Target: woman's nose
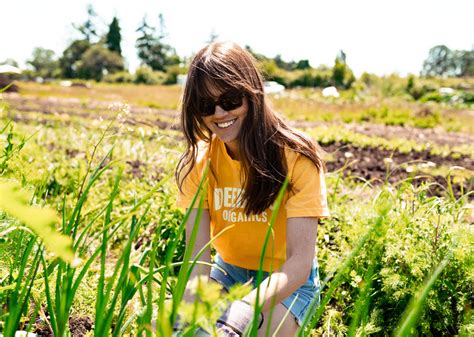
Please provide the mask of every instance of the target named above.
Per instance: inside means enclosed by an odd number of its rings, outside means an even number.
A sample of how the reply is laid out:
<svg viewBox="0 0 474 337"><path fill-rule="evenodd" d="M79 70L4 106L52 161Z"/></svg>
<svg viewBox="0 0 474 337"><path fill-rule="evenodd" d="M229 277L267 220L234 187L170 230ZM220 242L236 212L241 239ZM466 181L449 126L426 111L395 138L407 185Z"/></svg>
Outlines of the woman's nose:
<svg viewBox="0 0 474 337"><path fill-rule="evenodd" d="M218 105L216 105L215 110L215 114L214 112L215 117L225 116L227 113L227 111L223 109L223 108Z"/></svg>

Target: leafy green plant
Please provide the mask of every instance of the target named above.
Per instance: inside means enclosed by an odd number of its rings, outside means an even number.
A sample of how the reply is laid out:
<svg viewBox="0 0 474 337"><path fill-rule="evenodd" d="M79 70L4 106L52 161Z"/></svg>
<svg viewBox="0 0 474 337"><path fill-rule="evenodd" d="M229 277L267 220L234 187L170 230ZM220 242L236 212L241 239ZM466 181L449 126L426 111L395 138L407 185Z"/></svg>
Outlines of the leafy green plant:
<svg viewBox="0 0 474 337"><path fill-rule="evenodd" d="M473 259L467 256L473 251L472 238L462 214L465 197L452 201L434 197L428 198L426 194L427 186L415 188L410 183L402 183L394 189L387 185L393 196L385 224L375 237L370 238L367 245L352 257L351 268L333 277L333 271L337 269L340 254L348 246L356 247L353 237L361 237L361 228L365 228L364 222L373 212L369 203L366 208L359 205L356 214L350 214L344 205L349 200L337 200L333 206L334 217L321 226L323 241L319 241L319 247L329 246L320 250L320 263L322 276L326 275L323 288L323 300L321 305L327 306L320 314L320 322L313 328L311 333L321 334L329 329L350 335L377 334L381 331L395 332L401 323L405 311L410 313L411 321L409 330L419 334L455 334L462 329L463 321L469 311L469 297L472 287L472 276L469 271ZM448 264L442 263L443 267L427 289L425 288L431 273L446 256L451 256ZM425 296L416 295L410 304L410 300L417 291L423 291ZM331 294L330 301L324 299ZM336 278L338 285L333 287ZM352 308L349 312L343 308Z"/></svg>
<svg viewBox="0 0 474 337"><path fill-rule="evenodd" d="M357 244L348 255L330 282L326 286L327 288L319 306L315 312L314 316L310 313L314 312L314 308L317 304L316 299L311 305L301 327L298 336L303 336L305 329L315 327L325 310L326 305L328 304L337 288L341 284L346 273L353 262L354 259L360 252L372 235L382 230L385 225L387 215L390 209L389 196L389 191L381 194L375 199L374 207L377 211L377 215L369 229L362 237ZM356 319L364 308L361 304L354 315Z"/></svg>
<svg viewBox="0 0 474 337"><path fill-rule="evenodd" d="M261 290L259 286L261 284L263 277L263 267L264 259L270 238L273 231L273 227L277 219L278 213L279 210L289 183L288 176L284 181L281 187L273 206L272 214L266 234L262 248L262 252L260 256L259 267L256 277L256 283L258 287L257 289L255 303L254 307L255 307L254 315L252 323L249 329L249 336L258 336L258 324L261 311L262 313L263 304L260 304L260 292ZM271 311L269 316L267 320L267 332L269 332L269 328L271 324L273 311ZM274 271L270 270L270 275ZM273 246L272 251L273 253Z"/></svg>
<svg viewBox="0 0 474 337"><path fill-rule="evenodd" d="M0 317L4 323L3 334L6 337L14 337L17 329L20 324L23 317L27 312L30 302L30 296L40 264L40 257L43 252L42 248L37 247L36 236L23 232L17 232L12 235L12 240L16 247L16 254L12 256L9 268L9 272L6 276L0 283L0 299L5 300L5 307L0 307Z"/></svg>
<svg viewBox="0 0 474 337"><path fill-rule="evenodd" d="M2 155L0 157L1 161L0 166L0 174L3 174L8 168L8 161L16 154L21 151L21 150L29 139L35 135L33 134L27 139L23 138L16 144L14 140L15 134L13 131L13 125L11 121L8 121L5 125L0 131L0 135L3 135L8 130L5 147L4 147Z"/></svg>
<svg viewBox="0 0 474 337"><path fill-rule="evenodd" d="M399 337L406 336L411 334L412 330L417 324L417 319L422 309L429 292L437 278L439 277L442 271L446 266L449 261L449 256L440 263L434 271L427 279L425 283L417 292L410 302L408 306L403 315L398 327L394 333L394 337Z"/></svg>
<svg viewBox="0 0 474 337"><path fill-rule="evenodd" d="M50 315L51 326L55 336L66 336L68 331L70 311L73 304L76 293L86 273L92 263L101 251L99 247L92 253L80 267L73 266L62 261L54 260L48 263L44 257L42 257L45 289L48 311ZM79 198L68 222L65 216L65 210L63 207L63 231L69 235L75 240L74 247L79 251L83 250L84 240L85 236L93 222L91 222L80 234L78 229L82 207L88 195L89 191L102 174L113 164L105 164L105 160L110 156L110 151L102 160L100 164L91 175L88 182ZM54 297L51 292L50 285L50 277L55 270L55 290ZM80 235L79 236L76 242L76 235Z"/></svg>

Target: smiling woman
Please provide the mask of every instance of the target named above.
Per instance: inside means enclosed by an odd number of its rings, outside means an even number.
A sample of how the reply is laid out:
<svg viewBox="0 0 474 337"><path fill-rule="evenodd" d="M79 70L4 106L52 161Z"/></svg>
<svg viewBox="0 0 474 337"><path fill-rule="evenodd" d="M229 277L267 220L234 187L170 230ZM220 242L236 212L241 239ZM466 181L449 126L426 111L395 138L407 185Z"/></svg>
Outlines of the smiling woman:
<svg viewBox="0 0 474 337"><path fill-rule="evenodd" d="M263 79L251 54L234 43L211 43L198 53L191 64L184 92L181 120L183 131L187 141L187 148L178 165L176 175L181 192L178 203L180 207L188 208L203 176L206 163L210 162L207 193L204 197L204 210L199 223L197 238L193 251L195 256L212 238L216 254L214 267L195 269L191 277L205 274L228 290L235 284L246 283L253 285L253 290L241 299L232 303L216 322L216 328L226 336L240 336L250 328L263 336L268 332L281 336L294 336L311 308L310 303L319 303L319 280L317 262L315 258L315 246L318 218L329 216L323 168L318 145L305 135L290 128L266 103ZM187 225L186 237L188 244L199 209L193 209ZM287 183L289 187L285 193L281 207L275 207L278 193ZM268 241L269 218L276 219L273 223L273 236ZM211 257L208 249L202 259L210 263ZM187 293L184 300L193 301L193 296ZM264 280L259 282L259 274L263 273ZM268 243L270 250L261 249Z"/></svg>

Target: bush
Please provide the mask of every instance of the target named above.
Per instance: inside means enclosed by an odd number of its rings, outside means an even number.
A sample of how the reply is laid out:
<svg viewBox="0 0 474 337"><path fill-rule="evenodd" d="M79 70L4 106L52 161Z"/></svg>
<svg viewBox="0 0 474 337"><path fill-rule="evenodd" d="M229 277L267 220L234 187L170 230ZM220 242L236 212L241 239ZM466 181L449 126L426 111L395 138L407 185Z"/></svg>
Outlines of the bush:
<svg viewBox="0 0 474 337"><path fill-rule="evenodd" d="M115 73L111 74L107 74L103 79L104 82L111 83L132 83L134 80L134 76L128 72L126 71L122 71Z"/></svg>
<svg viewBox="0 0 474 337"><path fill-rule="evenodd" d="M434 91L426 94L422 97L420 99L421 102L425 102L432 101L439 103L444 102L448 102L451 100L452 96L453 95L447 95L439 93L439 92Z"/></svg>
<svg viewBox="0 0 474 337"><path fill-rule="evenodd" d="M464 92L463 94L462 92L461 99L464 104L465 103L470 104L474 104L474 93Z"/></svg>
<svg viewBox="0 0 474 337"><path fill-rule="evenodd" d="M439 265L442 260L449 256L449 261L431 289L413 331L413 336L453 336L468 328L473 289L472 258L472 234L469 230L469 226L463 218L463 209L459 203L436 198L428 198L423 190L414 191L410 183L399 186L398 191L393 190L387 221L382 227L378 229L353 261L351 266L344 274L343 280L326 308L326 312L331 312L332 318L323 316L318 324L317 335L322 335L329 327L336 332L344 332L350 324L354 309L354 304L362 294L366 303L366 321L359 327L384 337L395 330L411 298L423 284L430 272ZM344 204L351 201L349 196L349 200L340 200L333 207L333 217L326 221L319 228L319 256L321 280L331 276L333 271L341 265L341 256L350 246L354 247L364 232L363 228L372 222L370 214L373 208L373 202L367 203L367 210L363 207L356 212ZM369 293L365 296L363 292L369 275L372 281ZM373 272L369 273L371 267Z"/></svg>
<svg viewBox="0 0 474 337"><path fill-rule="evenodd" d="M105 75L120 71L124 69L123 58L118 54L107 49L100 45L93 45L82 55L80 60L76 63L77 67L77 77L85 79L94 79L100 82Z"/></svg>
<svg viewBox="0 0 474 337"><path fill-rule="evenodd" d="M157 84L162 84L165 82L166 78L166 74L162 72L158 71L153 71L151 67L145 65L138 68L137 69L135 73L134 80L133 82L139 84L146 84L150 85Z"/></svg>
<svg viewBox="0 0 474 337"><path fill-rule="evenodd" d="M326 70L310 69L304 69L306 70L294 71L293 73L294 75L289 84L290 87L321 87L323 88L331 85L331 76L330 71Z"/></svg>
<svg viewBox="0 0 474 337"><path fill-rule="evenodd" d="M288 76L289 76L288 72L278 67L275 61L271 59L272 60L263 60L260 64L260 69L262 72L266 81L275 81L287 87L289 86Z"/></svg>
<svg viewBox="0 0 474 337"><path fill-rule="evenodd" d="M187 69L179 66L180 65L172 65L174 66L169 66L166 71L166 78L163 84L176 84L178 75L185 74L187 73Z"/></svg>

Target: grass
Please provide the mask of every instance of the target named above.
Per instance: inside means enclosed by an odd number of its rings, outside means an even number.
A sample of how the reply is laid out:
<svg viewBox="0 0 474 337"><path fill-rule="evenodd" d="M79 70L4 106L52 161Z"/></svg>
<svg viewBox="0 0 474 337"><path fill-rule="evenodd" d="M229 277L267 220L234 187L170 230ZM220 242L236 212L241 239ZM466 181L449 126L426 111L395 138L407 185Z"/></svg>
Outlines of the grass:
<svg viewBox="0 0 474 337"><path fill-rule="evenodd" d="M58 84L45 85L41 85L29 82L21 82L20 86L22 95L48 98L52 97L67 98L72 99L76 102L81 102L86 106L90 105L90 100L94 100L100 102L115 102L119 101L144 107L150 107L162 109L177 109L179 102L179 97L182 90L180 86L151 86L145 85L123 84L118 85L101 83L94 83L91 88L64 87Z"/></svg>
<svg viewBox="0 0 474 337"><path fill-rule="evenodd" d="M71 238L73 255L83 261L76 266L68 262L71 258L61 245L46 244L41 231L30 232L28 225L36 216L22 217L1 204L0 221L0 330L4 336L13 336L16 329L32 330L36 317L49 315L49 324L56 337L69 335L68 317L93 316L95 336L155 335L169 336L178 312L190 326L189 331L199 326L212 331L212 320L218 317L229 301L243 295L248 289L237 287L223 297L218 289L203 282L193 284L198 302L189 304L180 301L191 271L197 262L190 259L190 249L185 250L182 239L187 215L174 208L176 188L171 176L177 159L183 148L178 131L158 129L147 125L130 127L124 122L128 116L121 109L103 112L109 119L92 118L78 115L63 123L64 116L45 115L46 124L38 124L33 111L30 120L13 122L6 118L10 110L2 112L0 146L3 150L1 181L15 181L19 189L30 196L20 204L27 210L53 211L56 232ZM398 335L469 333L472 329L469 306L472 288L473 237L466 211L471 191L456 199L453 194L447 198L430 197L426 192L426 186L414 187L408 183L375 187L357 181L339 171L326 175L332 216L319 227L317 246L322 285L322 300L319 307L315 301L300 336L340 334L356 335L393 333ZM336 128L312 130L321 139L350 142L362 146L380 146L407 151L426 150L425 146L400 139L389 142L381 138L356 135ZM429 147L431 151L450 154L454 151L473 151L470 147L460 149ZM105 86L94 93L105 99L110 86ZM10 189L0 196L15 196ZM445 168L437 168L443 176L447 174ZM32 85L30 94L39 89ZM64 91L65 97L74 93ZM122 118L111 118L120 113ZM195 203L203 202L196 196ZM255 336L254 328L248 335Z"/></svg>

